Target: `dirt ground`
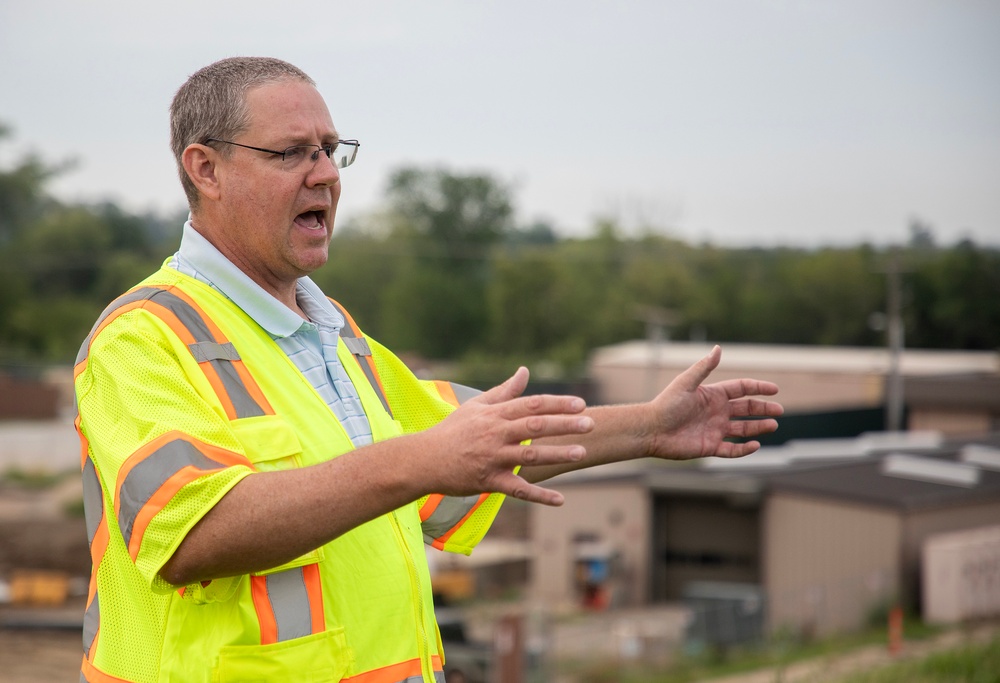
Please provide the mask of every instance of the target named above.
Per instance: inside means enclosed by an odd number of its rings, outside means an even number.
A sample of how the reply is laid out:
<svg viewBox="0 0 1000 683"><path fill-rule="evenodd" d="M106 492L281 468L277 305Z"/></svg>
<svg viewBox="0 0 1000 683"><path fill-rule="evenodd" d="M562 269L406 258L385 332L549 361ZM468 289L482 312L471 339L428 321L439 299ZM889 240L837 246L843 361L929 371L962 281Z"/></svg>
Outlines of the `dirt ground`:
<svg viewBox="0 0 1000 683"><path fill-rule="evenodd" d="M53 608L0 603L0 681L7 683L57 683L78 681L82 650L81 630L90 560L85 523L79 511L82 489L79 476L68 476L41 491L8 481L0 482L0 584L9 599L12 579L19 572L54 572L66 578L69 594L65 602Z"/></svg>
<svg viewBox="0 0 1000 683"><path fill-rule="evenodd" d="M41 630L37 629L19 630L0 628L0 679L6 683L65 683L78 681L82 656L81 636L79 632L64 630Z"/></svg>

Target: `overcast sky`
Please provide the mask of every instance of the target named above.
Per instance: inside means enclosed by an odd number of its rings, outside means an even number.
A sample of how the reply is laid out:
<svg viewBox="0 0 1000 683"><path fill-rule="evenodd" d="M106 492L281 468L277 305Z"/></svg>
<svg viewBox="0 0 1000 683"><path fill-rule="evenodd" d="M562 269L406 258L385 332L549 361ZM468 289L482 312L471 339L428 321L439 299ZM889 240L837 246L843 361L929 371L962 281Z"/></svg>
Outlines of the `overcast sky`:
<svg viewBox="0 0 1000 683"><path fill-rule="evenodd" d="M738 246L887 244L906 240L914 217L931 225L940 244L966 238L1000 247L1000 0L782 0L444 1L362 0L343 2L173 0L157 3L98 0L4 0L0 5L0 121L14 129L14 138L0 145L0 165L31 148L50 161L74 158L79 164L52 185L58 195L69 200L111 199L134 211L180 209L183 198L168 147L167 107L175 91L191 72L212 61L231 55L271 55L294 62L316 79L342 135L363 141L357 163L343 173L342 217L376 207L390 171L403 164L440 165L459 172L488 171L514 187L520 222L547 220L563 234L587 234L597 215L613 216L629 229L649 223L682 240Z"/></svg>

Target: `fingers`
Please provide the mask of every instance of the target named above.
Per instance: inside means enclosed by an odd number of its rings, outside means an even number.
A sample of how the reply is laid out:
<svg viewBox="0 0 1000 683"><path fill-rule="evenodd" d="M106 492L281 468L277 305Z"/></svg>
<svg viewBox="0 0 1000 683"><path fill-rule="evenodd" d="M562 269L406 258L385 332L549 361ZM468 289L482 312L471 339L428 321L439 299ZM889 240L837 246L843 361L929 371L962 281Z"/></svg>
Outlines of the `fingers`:
<svg viewBox="0 0 1000 683"><path fill-rule="evenodd" d="M566 411L558 411L552 414L534 414L518 419L512 419L505 424L505 441L509 443L519 443L529 439L536 439L551 436L587 434L595 427L594 419L588 416L575 415Z"/></svg>
<svg viewBox="0 0 1000 683"><path fill-rule="evenodd" d="M757 420L732 420L730 424L728 436L742 438L750 438L774 432L778 429L778 422L773 419L761 419Z"/></svg>
<svg viewBox="0 0 1000 683"><path fill-rule="evenodd" d="M532 484L517 475L510 473L500 480L497 492L505 494L527 502L536 503L552 506L561 506L564 501L563 495L556 491Z"/></svg>
<svg viewBox="0 0 1000 683"><path fill-rule="evenodd" d="M747 378L736 379L720 382L716 385L724 390L729 399L734 399L741 398L745 396L762 395L774 395L778 393L779 389L777 385L771 382Z"/></svg>
<svg viewBox="0 0 1000 683"><path fill-rule="evenodd" d="M749 441L741 443L727 442L722 442L714 455L718 457L729 458L737 458L752 454L761 448L759 441Z"/></svg>
<svg viewBox="0 0 1000 683"><path fill-rule="evenodd" d="M784 411L783 406L779 403L772 401L767 401L754 398L749 398L740 400L730 400L730 415L736 417L778 417L782 415Z"/></svg>
<svg viewBox="0 0 1000 683"><path fill-rule="evenodd" d="M582 461L586 456L586 449L579 445L539 445L526 443L525 445L514 446L498 454L498 458L503 466L503 471L511 471L518 467L533 466L557 465Z"/></svg>

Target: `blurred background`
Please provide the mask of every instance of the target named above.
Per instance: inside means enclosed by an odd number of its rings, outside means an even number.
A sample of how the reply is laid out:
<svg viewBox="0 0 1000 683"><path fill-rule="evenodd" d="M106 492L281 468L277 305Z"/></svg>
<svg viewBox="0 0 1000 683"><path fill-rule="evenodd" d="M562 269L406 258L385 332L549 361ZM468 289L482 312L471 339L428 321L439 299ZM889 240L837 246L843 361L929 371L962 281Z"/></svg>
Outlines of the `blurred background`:
<svg viewBox="0 0 1000 683"><path fill-rule="evenodd" d="M0 5L0 651L0 669L22 680L67 680L79 663L79 630L90 563L81 511L79 448L72 430L71 366L80 343L104 306L174 252L187 211L168 146L167 107L177 88L195 70L223 56L268 55L292 61L315 78L342 135L362 140L358 161L346 171L330 263L313 278L348 307L366 332L400 353L417 373L487 388L523 363L532 369L532 391L572 391L594 402L644 401L717 342L725 349L717 378L751 375L778 381L788 414L760 454L739 463L649 464L553 481L568 498L560 511L508 504L487 542L471 559L433 557L446 642L466 680L693 680L721 674L723 665L769 666L790 680L818 680L816 670L790 668L828 645L846 660L871 646L891 664L918 666L940 642L968 649L991 639L1000 604L1000 6L989 0L844 2L402 2L142 4L43 0ZM975 667L1000 667L971 654Z"/></svg>

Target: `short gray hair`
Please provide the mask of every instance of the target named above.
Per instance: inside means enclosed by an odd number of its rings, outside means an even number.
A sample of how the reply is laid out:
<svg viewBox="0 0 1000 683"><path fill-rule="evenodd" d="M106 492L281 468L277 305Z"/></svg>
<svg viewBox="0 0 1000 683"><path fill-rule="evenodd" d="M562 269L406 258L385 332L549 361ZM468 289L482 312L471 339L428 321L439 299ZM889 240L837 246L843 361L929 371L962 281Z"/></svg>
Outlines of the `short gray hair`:
<svg viewBox="0 0 1000 683"><path fill-rule="evenodd" d="M199 192L183 168L182 155L187 146L197 143L205 144L210 137L231 140L247 129L250 123L250 113L246 103L246 94L253 88L286 80L301 81L315 86L315 82L299 68L282 60L263 57L234 57L218 61L201 69L189 77L176 94L170 107L171 148L175 158L181 182L191 208L195 209L199 202ZM223 155L232 153L227 147L220 151Z"/></svg>

